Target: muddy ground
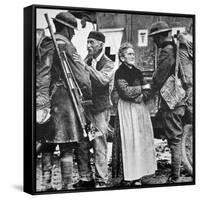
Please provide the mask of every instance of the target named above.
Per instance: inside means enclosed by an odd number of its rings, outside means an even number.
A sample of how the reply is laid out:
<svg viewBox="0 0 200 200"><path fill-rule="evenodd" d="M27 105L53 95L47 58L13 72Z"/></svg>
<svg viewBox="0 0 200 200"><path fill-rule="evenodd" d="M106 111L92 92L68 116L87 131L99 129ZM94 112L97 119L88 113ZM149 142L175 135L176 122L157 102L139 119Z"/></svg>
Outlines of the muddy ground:
<svg viewBox="0 0 200 200"><path fill-rule="evenodd" d="M155 139L155 146L157 162L158 169L155 174L150 176L146 176L142 178L142 184L145 185L150 186L156 184L165 184L167 180L170 173L171 162L171 158L170 151L167 145L167 141L159 140ZM58 148L56 152L55 150L54 159L54 164L52 174L52 181L51 183L53 188L58 191L62 189L60 165L59 160L59 150ZM42 181L41 159L41 154L37 156L36 183L36 190L39 191L44 191ZM112 156L111 158L112 143L109 143L109 147L108 156L109 160L108 164L109 170L109 178L108 187L112 187L116 185L116 180L114 181L111 176L111 166ZM192 182L192 178L182 166L181 171L181 182L183 183L187 183ZM74 160L73 180L73 184L77 182L79 177L78 174L77 165L75 159ZM93 167L93 162L91 159L91 164Z"/></svg>

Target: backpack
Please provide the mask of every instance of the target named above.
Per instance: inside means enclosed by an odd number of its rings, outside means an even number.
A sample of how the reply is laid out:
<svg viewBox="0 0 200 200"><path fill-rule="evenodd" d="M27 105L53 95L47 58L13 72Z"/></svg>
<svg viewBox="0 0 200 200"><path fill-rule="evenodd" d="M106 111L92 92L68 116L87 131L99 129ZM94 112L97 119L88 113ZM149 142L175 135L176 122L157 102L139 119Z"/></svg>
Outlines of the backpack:
<svg viewBox="0 0 200 200"><path fill-rule="evenodd" d="M48 40L48 36L47 38L44 33L44 29L37 29L36 32L36 111L37 109L36 116L36 120L38 124L42 124L46 122L50 117L50 100L49 91L50 79L50 75L49 58L50 52L52 48L47 48L47 50L46 51L44 47L41 47L41 45L44 40Z"/></svg>
<svg viewBox="0 0 200 200"><path fill-rule="evenodd" d="M192 37L190 34L186 33L179 33L177 37L177 39L179 42L179 51L180 67L181 77L183 85L184 90L185 88L186 94L185 102L186 104L186 110L184 118L185 118L185 123L187 124L191 124L193 120L193 42Z"/></svg>

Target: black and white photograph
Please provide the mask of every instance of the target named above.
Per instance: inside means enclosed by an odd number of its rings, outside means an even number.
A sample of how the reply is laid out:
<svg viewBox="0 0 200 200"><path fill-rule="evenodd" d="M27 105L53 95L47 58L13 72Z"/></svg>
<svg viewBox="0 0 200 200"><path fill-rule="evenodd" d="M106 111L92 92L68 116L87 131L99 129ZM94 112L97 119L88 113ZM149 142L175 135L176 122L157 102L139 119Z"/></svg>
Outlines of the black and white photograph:
<svg viewBox="0 0 200 200"><path fill-rule="evenodd" d="M24 8L24 65L31 64L30 69L24 69L25 106L24 141L24 191L33 194L44 194L70 192L148 188L189 185L195 185L195 97L194 81L195 73L195 14L146 12L126 10L56 6L34 5ZM30 136L25 133L31 131Z"/></svg>

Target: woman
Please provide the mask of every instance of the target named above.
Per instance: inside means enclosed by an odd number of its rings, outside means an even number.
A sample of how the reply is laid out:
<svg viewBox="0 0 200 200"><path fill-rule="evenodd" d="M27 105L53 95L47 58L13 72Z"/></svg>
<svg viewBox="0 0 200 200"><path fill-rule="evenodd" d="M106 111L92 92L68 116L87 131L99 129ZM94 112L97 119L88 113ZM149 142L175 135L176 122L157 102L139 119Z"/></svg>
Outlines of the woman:
<svg viewBox="0 0 200 200"><path fill-rule="evenodd" d="M122 63L119 67L115 74L115 86L119 96L118 107L118 114L115 125L115 135L113 143L113 157L112 174L114 179L118 178L122 180L122 185L141 185L141 178L146 175L154 174L156 169L157 169L153 139L153 131L149 112L144 102L145 102L150 88L149 85L144 83L143 77L141 71L135 68L135 55L133 47L130 43L125 43L120 46L119 52L119 58Z"/></svg>

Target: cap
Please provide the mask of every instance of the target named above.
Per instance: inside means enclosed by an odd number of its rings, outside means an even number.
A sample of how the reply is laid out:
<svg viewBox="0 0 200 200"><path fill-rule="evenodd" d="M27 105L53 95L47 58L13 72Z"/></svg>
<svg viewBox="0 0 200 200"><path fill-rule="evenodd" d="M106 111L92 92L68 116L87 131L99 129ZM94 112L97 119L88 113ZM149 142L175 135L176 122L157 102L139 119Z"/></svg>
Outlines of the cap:
<svg viewBox="0 0 200 200"><path fill-rule="evenodd" d="M88 40L90 38L95 39L99 41L103 41L101 42L105 43L105 35L101 32L95 31L91 31L88 36Z"/></svg>

